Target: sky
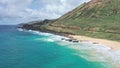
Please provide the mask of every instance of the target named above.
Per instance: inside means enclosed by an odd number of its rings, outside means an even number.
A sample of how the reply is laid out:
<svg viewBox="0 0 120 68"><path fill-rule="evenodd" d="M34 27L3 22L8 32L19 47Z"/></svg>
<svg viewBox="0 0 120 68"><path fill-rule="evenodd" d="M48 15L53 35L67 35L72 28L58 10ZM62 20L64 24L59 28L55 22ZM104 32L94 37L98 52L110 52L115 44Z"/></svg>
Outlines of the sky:
<svg viewBox="0 0 120 68"><path fill-rule="evenodd" d="M24 23L37 20L50 19L54 19L59 17L71 10L83 3L86 2L91 1L89 0L0 0L0 25L1 25L5 24L3 25L15 24Z"/></svg>

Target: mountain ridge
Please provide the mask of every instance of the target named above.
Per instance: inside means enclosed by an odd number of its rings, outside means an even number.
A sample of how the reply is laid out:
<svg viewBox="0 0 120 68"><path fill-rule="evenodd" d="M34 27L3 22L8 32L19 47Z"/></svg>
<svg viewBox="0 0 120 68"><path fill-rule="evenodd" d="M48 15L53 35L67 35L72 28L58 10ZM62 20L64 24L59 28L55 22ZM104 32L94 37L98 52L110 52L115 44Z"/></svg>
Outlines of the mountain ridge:
<svg viewBox="0 0 120 68"><path fill-rule="evenodd" d="M91 0L90 2L84 3L71 11L65 14L59 18L54 20L54 21L51 22L46 24L39 27L38 26L38 30L43 29L41 30L55 31L53 32L64 33L79 35L82 35L92 37L106 39L118 41L120 41L120 18L119 20L120 16L120 4L119 6L120 0ZM35 25L33 24L32 24L33 26Z"/></svg>

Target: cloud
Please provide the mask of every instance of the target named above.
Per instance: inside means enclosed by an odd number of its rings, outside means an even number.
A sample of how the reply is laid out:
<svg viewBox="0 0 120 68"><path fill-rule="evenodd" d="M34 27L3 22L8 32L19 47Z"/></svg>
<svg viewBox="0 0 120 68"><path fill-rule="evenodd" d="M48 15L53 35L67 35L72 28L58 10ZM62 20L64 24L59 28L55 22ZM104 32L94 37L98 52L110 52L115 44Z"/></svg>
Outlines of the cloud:
<svg viewBox="0 0 120 68"><path fill-rule="evenodd" d="M69 11L76 7L80 4L84 2L88 1L90 0L0 0L0 24L5 24L10 23L8 24L13 23L11 24L18 23L27 22L32 20L47 19L45 18L49 19L52 19L57 18ZM9 22L5 23L7 19L7 21L11 21L13 22Z"/></svg>

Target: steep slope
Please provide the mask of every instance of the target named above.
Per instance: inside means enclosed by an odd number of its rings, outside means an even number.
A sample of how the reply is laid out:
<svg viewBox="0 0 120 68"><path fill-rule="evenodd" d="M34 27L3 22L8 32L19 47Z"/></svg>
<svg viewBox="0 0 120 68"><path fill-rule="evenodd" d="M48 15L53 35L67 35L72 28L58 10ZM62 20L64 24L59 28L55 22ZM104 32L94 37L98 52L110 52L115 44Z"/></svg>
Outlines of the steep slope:
<svg viewBox="0 0 120 68"><path fill-rule="evenodd" d="M66 32L72 34L83 35L93 37L99 38L103 38L107 39L120 41L120 3L119 5L120 1L120 0L91 0L90 2L82 4L83 5L79 6L73 10L71 11L59 18L55 21L52 23L48 24L44 26L41 26L45 29L50 30L57 32Z"/></svg>
<svg viewBox="0 0 120 68"><path fill-rule="evenodd" d="M41 25L40 23L42 22L36 22L35 24L31 24L25 26L28 26L24 28L26 28L30 26L29 30L30 29L34 29L36 30L49 31L59 33L71 34L80 35L88 36L98 38L108 39L111 40L120 41L120 3L119 5L120 1L120 0L91 0L90 2L86 3L83 4L79 6L73 10L67 13L59 18L49 22L47 24L43 24ZM39 27L39 23L40 25ZM43 22L44 23L44 20Z"/></svg>

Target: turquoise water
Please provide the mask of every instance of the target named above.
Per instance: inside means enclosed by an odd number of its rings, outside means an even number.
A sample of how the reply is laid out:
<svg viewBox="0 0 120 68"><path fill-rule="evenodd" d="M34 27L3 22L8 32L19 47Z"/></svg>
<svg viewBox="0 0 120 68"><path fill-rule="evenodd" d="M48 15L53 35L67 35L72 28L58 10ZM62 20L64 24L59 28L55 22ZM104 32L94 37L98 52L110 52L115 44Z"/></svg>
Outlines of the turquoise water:
<svg viewBox="0 0 120 68"><path fill-rule="evenodd" d="M16 30L16 26L0 26L0 68L104 68L100 62L92 62L88 61L85 59L79 56L73 54L76 52L76 51L66 47L67 46L62 46L56 42L45 41L35 40L38 39L42 39L48 37L44 35L39 35L28 32L25 32Z"/></svg>

